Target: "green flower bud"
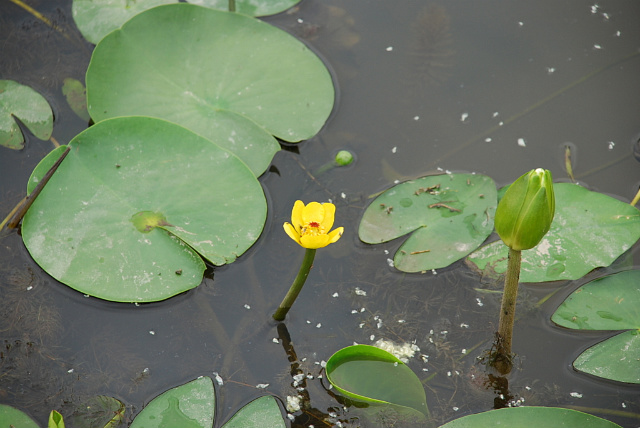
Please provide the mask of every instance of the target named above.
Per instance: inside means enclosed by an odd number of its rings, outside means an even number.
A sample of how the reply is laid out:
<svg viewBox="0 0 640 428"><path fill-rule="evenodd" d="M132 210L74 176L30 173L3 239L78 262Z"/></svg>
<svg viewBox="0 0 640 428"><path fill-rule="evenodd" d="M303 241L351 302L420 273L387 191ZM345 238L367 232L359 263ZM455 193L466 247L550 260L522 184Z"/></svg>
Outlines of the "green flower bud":
<svg viewBox="0 0 640 428"><path fill-rule="evenodd" d="M347 150L341 150L336 154L335 159L336 164L340 166L346 166L352 163L354 159L353 154Z"/></svg>
<svg viewBox="0 0 640 428"><path fill-rule="evenodd" d="M503 242L513 250L526 250L535 247L549 230L555 213L555 199L551 171L538 168L527 173L516 180L508 189L498 205L495 215L495 228Z"/></svg>

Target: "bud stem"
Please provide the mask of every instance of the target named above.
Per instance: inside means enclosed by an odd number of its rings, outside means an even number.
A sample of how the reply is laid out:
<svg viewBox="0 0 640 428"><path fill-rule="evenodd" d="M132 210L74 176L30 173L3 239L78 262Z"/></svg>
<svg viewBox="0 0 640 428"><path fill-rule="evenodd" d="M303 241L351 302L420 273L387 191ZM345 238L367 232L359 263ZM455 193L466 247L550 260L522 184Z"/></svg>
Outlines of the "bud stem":
<svg viewBox="0 0 640 428"><path fill-rule="evenodd" d="M316 249L308 249L307 247L302 264L298 273L288 292L276 311L273 315L273 318L277 321L283 321L301 290L308 276L314 260Z"/></svg>
<svg viewBox="0 0 640 428"><path fill-rule="evenodd" d="M512 336L515 317L516 305L521 263L521 251L509 248L508 266L505 278L505 284L501 307L496 351L494 359L494 366L503 375L508 374L511 370L513 365L511 347L512 349Z"/></svg>

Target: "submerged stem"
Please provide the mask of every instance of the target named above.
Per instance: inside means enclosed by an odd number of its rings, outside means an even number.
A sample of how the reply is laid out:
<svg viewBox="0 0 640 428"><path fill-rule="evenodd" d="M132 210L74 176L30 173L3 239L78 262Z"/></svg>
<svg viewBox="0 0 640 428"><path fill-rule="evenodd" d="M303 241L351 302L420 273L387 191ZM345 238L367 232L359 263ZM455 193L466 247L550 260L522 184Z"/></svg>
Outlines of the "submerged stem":
<svg viewBox="0 0 640 428"><path fill-rule="evenodd" d="M505 278L505 284L501 307L496 352L494 363L495 368L502 374L507 374L511 371L512 365L512 336L515 317L517 295L521 263L521 251L509 248L508 266Z"/></svg>
<svg viewBox="0 0 640 428"><path fill-rule="evenodd" d="M273 315L273 318L278 321L283 321L301 290L312 267L316 249L308 249L307 247L303 261L297 276L296 277L288 292L280 305Z"/></svg>

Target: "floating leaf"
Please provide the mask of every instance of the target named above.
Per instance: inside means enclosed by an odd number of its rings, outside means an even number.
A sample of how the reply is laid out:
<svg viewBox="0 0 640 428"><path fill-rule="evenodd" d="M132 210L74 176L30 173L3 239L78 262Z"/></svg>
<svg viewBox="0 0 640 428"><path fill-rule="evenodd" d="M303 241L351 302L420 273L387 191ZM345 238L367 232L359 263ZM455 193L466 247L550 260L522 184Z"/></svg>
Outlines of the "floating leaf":
<svg viewBox="0 0 640 428"><path fill-rule="evenodd" d="M135 418L129 428L211 428L213 424L215 407L215 394L212 379L205 376L167 391L152 400Z"/></svg>
<svg viewBox="0 0 640 428"><path fill-rule="evenodd" d="M569 409L548 407L526 407L505 408L466 416L447 423L439 428L479 428L501 426L512 428L527 428L534 427L557 428L621 428L619 425L601 418L581 412Z"/></svg>
<svg viewBox="0 0 640 428"><path fill-rule="evenodd" d="M520 282L537 282L578 279L596 267L608 266L640 238L640 212L634 207L603 194L590 191L578 185L567 183L555 183L554 188L556 199L556 214L550 230L537 247L522 252ZM501 241L496 241L481 248L470 255L467 260L473 267L483 271L484 275L493 276L504 273L507 265L508 249Z"/></svg>
<svg viewBox="0 0 640 428"><path fill-rule="evenodd" d="M178 0L146 0L142 1L120 0L73 0L72 9L73 18L78 28L84 37L91 43L96 44L105 36L112 31L118 28L128 20L140 12L159 5L174 3Z"/></svg>
<svg viewBox="0 0 640 428"><path fill-rule="evenodd" d="M77 116L88 122L91 119L87 110L86 90L82 82L72 78L65 78L63 83L62 92L65 97L70 107Z"/></svg>
<svg viewBox="0 0 640 428"><path fill-rule="evenodd" d="M325 122L333 106L334 90L329 72L319 58L303 44L285 32L266 23L241 14L225 12L188 4L181 3L156 7L138 15L104 38L94 50L86 77L89 111L95 122L116 116L143 115L163 118L182 125L226 148L242 159L258 176L267 168L279 145L272 135L289 142L301 141L316 134Z"/></svg>
<svg viewBox="0 0 640 428"><path fill-rule="evenodd" d="M640 287L640 270L630 270L621 272L592 281L574 291L558 308L551 317L552 321L559 325L567 328L587 330L612 330L633 329L610 338L587 349L574 362L574 367L578 370L597 376L621 382L640 383L640 360L636 359L640 352Z"/></svg>
<svg viewBox="0 0 640 428"><path fill-rule="evenodd" d="M200 284L205 266L198 254L217 265L231 263L255 242L261 233L266 217L266 201L261 186L246 165L228 152L182 127L159 119L144 117L123 117L100 122L75 137L70 143L72 150L24 217L22 232L24 242L35 261L54 278L85 294L108 300L127 302L135 301L144 302L163 300Z"/></svg>
<svg viewBox="0 0 640 428"><path fill-rule="evenodd" d="M286 428L280 409L275 399L271 396L264 396L252 401L237 412L228 422L224 424L222 428Z"/></svg>
<svg viewBox="0 0 640 428"><path fill-rule="evenodd" d="M300 0L236 0L236 12L242 13L246 15L255 16L264 16L276 14L286 10L292 7L296 4L300 2ZM227 11L229 6L229 0L189 0L188 2L190 3Z"/></svg>
<svg viewBox="0 0 640 428"><path fill-rule="evenodd" d="M578 370L595 376L620 382L640 384L640 361L637 356L640 355L640 330L630 330L614 336L587 349L574 361L573 366Z"/></svg>
<svg viewBox="0 0 640 428"><path fill-rule="evenodd" d="M36 137L42 140L48 140L51 136L53 128L53 114L51 108L45 98L31 88L10 80L0 80L0 145L17 150L24 148L24 138L15 118L19 119Z"/></svg>
<svg viewBox="0 0 640 428"><path fill-rule="evenodd" d="M429 415L424 389L418 377L400 360L388 352L376 347L367 345L355 345L344 348L333 354L327 362L325 369L328 381L341 393L357 402L372 404L386 404L396 406L405 410L415 410L425 416Z"/></svg>
<svg viewBox="0 0 640 428"><path fill-rule="evenodd" d="M483 242L493 229L493 217L497 203L496 188L492 178L483 175L469 174L446 174L424 177L399 184L386 191L376 198L366 210L359 226L359 236L362 241L371 244L386 242L409 233L413 233L394 255L394 264L397 269L407 272L416 272L445 267L466 256Z"/></svg>
<svg viewBox="0 0 640 428"><path fill-rule="evenodd" d="M36 422L23 412L8 405L0 404L0 427L6 427L35 428L40 428Z"/></svg>

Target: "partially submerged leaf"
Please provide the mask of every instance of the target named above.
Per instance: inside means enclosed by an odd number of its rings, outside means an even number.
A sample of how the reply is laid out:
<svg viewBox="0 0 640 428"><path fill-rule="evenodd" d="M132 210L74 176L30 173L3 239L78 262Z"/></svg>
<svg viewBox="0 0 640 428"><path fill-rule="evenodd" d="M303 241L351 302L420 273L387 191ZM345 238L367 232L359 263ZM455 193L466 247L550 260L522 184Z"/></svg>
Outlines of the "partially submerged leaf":
<svg viewBox="0 0 640 428"><path fill-rule="evenodd" d="M226 423L221 428L286 428L280 409L274 397L270 396L264 396L252 401L243 407Z"/></svg>
<svg viewBox="0 0 640 428"><path fill-rule="evenodd" d="M87 108L86 90L82 82L72 78L65 78L62 89L62 93L66 98L67 102L74 113L79 117L88 122L90 118Z"/></svg>
<svg viewBox="0 0 640 428"><path fill-rule="evenodd" d="M182 127L159 119L144 117L123 117L100 122L75 137L69 144L72 149L23 219L22 239L34 260L54 278L83 293L108 300L127 302L145 302L163 300L200 284L205 266L200 256L217 265L231 263L254 243L260 235L266 218L266 201L261 186L247 166L228 152Z"/></svg>
<svg viewBox="0 0 640 428"><path fill-rule="evenodd" d="M424 416L429 416L424 389L419 379L402 361L388 352L376 347L367 345L355 345L344 348L333 354L327 362L325 370L328 380L340 393L357 402L372 404L384 404L419 412Z"/></svg>
<svg viewBox="0 0 640 428"><path fill-rule="evenodd" d="M576 184L564 183L554 183L556 202L556 213L550 229L537 247L522 252L520 282L537 282L578 279L597 267L608 266L635 243L640 237L640 210L604 194L590 191ZM467 259L471 266L482 271L485 276L496 276L505 272L507 265L508 248L499 240L481 248L470 255Z"/></svg>
<svg viewBox="0 0 640 428"><path fill-rule="evenodd" d="M72 7L72 12L73 18L78 28L84 37L93 44L97 44L102 38L112 31L118 28L128 20L137 14L143 11L156 6L164 4L174 3L178 0L147 0L141 1L119 0L73 0Z"/></svg>
<svg viewBox="0 0 640 428"><path fill-rule="evenodd" d="M119 423L123 420L125 411L125 405L115 398L106 396L95 396L84 402L82 407L76 409L69 419L70 425L75 428L112 428L120 426Z"/></svg>
<svg viewBox="0 0 640 428"><path fill-rule="evenodd" d="M488 176L474 174L444 174L433 176L428 176L398 184L377 197L365 211L359 227L359 237L364 242L372 244L386 242L409 233L413 233L394 255L394 264L397 269L407 272L416 272L445 267L464 257L480 245L493 230L493 217L497 203L495 182Z"/></svg>
<svg viewBox="0 0 640 428"><path fill-rule="evenodd" d="M152 400L135 418L129 428L209 428L213 426L215 406L215 392L211 378L204 376L183 385L170 389Z"/></svg>
<svg viewBox="0 0 640 428"><path fill-rule="evenodd" d="M528 406L498 409L466 416L444 424L439 428L480 428L500 426L512 428L529 428L534 427L557 428L621 428L619 425L601 418L581 412L569 409L548 407L532 407Z"/></svg>
<svg viewBox="0 0 640 428"><path fill-rule="evenodd" d="M15 118L19 119L36 137L42 140L48 140L51 136L53 128L53 114L51 108L45 98L31 88L10 80L0 80L0 145L13 149L22 149L24 145L24 138Z"/></svg>
<svg viewBox="0 0 640 428"><path fill-rule="evenodd" d="M632 329L612 337L585 350L574 362L574 366L577 370L614 381L633 383L640 383L640 361L637 357L640 353L640 287L640 270L629 270L610 275L590 282L574 291L557 309L552 316L552 321L565 328L588 330L609 330Z"/></svg>
<svg viewBox="0 0 640 428"><path fill-rule="evenodd" d="M236 0L236 12L252 16L264 16L276 14L284 11L292 7L302 0ZM229 0L188 0L189 3L200 5L220 10L228 11L229 5Z"/></svg>
<svg viewBox="0 0 640 428"><path fill-rule="evenodd" d="M153 8L138 15L104 38L94 50L86 77L89 111L95 122L116 116L144 115L162 118L182 125L224 147L240 157L258 176L267 168L279 145L272 135L286 141L295 142L314 136L324 124L333 107L334 91L330 74L319 58L302 43L287 33L266 23L241 14L219 11L190 4L180 3Z"/></svg>

